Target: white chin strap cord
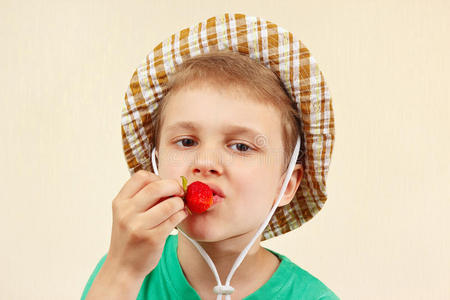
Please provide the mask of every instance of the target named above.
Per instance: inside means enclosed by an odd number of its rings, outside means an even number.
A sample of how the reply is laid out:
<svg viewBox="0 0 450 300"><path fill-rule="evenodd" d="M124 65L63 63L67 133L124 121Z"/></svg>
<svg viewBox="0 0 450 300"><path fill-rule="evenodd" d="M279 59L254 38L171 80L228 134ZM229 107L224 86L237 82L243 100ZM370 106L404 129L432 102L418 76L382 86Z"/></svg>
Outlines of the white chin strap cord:
<svg viewBox="0 0 450 300"><path fill-rule="evenodd" d="M225 300L231 300L231 295L235 289L230 284L231 279L237 269L242 262L251 247L266 227L275 211L286 189L293 172L300 148L300 137L298 137L296 146L292 155L287 171L287 175L282 186L279 196L268 215L250 242L240 254L236 260L226 280L225 285L222 285L216 268L212 260L206 252L196 241L191 238L179 228L176 227L178 231L182 233L198 250L209 266L213 273L217 282L217 286L214 287L213 291L218 295L216 300L222 300L222 295L225 295ZM152 165L156 175L159 175L155 158L155 148L152 149Z"/></svg>

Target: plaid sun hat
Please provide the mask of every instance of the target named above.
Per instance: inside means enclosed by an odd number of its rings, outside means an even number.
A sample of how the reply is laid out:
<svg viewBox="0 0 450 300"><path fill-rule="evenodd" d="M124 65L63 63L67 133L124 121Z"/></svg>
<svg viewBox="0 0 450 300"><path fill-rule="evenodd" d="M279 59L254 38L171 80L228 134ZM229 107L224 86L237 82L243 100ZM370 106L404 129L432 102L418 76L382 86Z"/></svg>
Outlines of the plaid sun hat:
<svg viewBox="0 0 450 300"><path fill-rule="evenodd" d="M246 55L269 68L280 78L297 107L303 131L302 142L305 150L303 159L304 171L302 180L293 200L288 204L277 208L262 235L262 241L284 234L299 227L308 221L320 211L327 200L326 181L335 138L334 117L330 94L322 73L313 57L303 43L295 38L293 34L271 22L258 17L225 13L210 18L188 28L182 29L157 45L134 71L126 93L122 109L121 128L123 148L130 175L142 169L154 172L151 162L152 136L152 115L167 91L168 75L175 71L175 67L188 58L212 51L229 50Z"/></svg>

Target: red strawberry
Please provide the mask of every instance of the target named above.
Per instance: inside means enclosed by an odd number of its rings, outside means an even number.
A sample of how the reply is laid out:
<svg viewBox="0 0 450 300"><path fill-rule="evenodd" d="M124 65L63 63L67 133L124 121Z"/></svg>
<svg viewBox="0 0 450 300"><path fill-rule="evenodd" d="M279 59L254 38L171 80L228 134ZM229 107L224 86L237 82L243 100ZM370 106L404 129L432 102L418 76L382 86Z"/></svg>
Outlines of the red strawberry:
<svg viewBox="0 0 450 300"><path fill-rule="evenodd" d="M202 182L196 181L190 184L186 187L187 183L187 179L183 176L181 176L183 183L183 188L185 192L185 196L184 199L187 206L190 211L198 214L202 213L208 209L213 203L213 193L209 186Z"/></svg>

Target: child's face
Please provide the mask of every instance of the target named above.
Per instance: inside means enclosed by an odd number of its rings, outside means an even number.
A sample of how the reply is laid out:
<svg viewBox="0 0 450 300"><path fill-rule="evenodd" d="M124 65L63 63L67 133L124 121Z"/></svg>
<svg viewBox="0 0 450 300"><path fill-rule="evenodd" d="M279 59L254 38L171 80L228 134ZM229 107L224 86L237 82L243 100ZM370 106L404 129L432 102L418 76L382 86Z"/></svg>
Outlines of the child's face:
<svg viewBox="0 0 450 300"><path fill-rule="evenodd" d="M223 201L215 204L206 212L189 216L179 225L183 231L198 241L210 242L223 240L230 237L257 230L268 214L279 193L284 178L280 167L283 161L283 151L280 114L275 108L259 103L237 90L221 90L205 84L192 86L188 89L183 88L169 98L162 117L163 121L160 131L160 145L158 153L158 166L159 174L163 179L172 178L181 183L181 175L185 176L189 183L199 180L207 184L211 183L220 187L225 196ZM190 122L195 125L195 129L174 126L181 122ZM240 132L236 127L251 128L256 133Z"/></svg>

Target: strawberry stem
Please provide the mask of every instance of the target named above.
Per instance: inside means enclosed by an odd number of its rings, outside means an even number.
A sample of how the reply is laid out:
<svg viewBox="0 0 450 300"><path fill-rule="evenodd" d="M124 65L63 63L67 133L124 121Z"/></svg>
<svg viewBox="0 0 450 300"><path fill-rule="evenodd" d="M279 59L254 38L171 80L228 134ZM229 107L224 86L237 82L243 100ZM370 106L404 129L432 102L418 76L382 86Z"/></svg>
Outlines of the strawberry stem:
<svg viewBox="0 0 450 300"><path fill-rule="evenodd" d="M187 191L187 180L184 176L180 176L182 179L182 183L184 192L186 193ZM189 215L192 215L193 214L190 209L189 209L187 205L185 205L185 208ZM184 202L185 201L185 197L183 197Z"/></svg>
<svg viewBox="0 0 450 300"><path fill-rule="evenodd" d="M184 192L188 191L187 190L187 180L184 176L180 176L182 179L182 183Z"/></svg>
<svg viewBox="0 0 450 300"><path fill-rule="evenodd" d="M185 206L186 209L190 216L191 215L193 214L188 207L189 206Z"/></svg>

